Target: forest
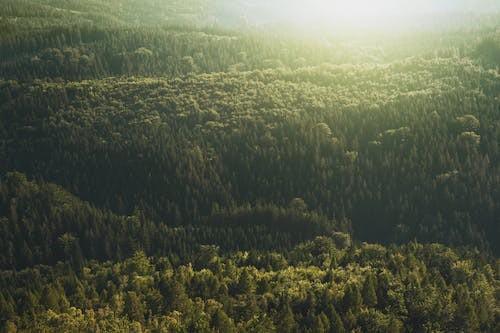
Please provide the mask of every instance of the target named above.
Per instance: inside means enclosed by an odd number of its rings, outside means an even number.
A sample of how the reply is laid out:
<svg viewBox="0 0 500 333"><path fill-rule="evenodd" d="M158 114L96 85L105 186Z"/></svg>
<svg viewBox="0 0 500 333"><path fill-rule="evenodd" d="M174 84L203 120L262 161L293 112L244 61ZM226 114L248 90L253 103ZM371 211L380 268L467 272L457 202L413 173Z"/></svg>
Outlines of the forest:
<svg viewBox="0 0 500 333"><path fill-rule="evenodd" d="M290 332L338 333L349 332L500 332L500 6L486 7L487 0L476 1L477 12L463 5L461 14L451 12L430 23L400 27L399 31L309 28L287 22L268 23L275 17L261 9L263 1L189 0L0 0L0 332Z"/></svg>

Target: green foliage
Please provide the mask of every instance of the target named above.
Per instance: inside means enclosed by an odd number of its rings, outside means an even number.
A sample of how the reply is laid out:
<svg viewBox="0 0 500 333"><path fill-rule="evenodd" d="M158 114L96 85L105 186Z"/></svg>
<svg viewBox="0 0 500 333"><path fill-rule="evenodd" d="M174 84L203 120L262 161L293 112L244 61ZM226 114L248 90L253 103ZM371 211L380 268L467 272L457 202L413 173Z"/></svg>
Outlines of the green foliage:
<svg viewBox="0 0 500 333"><path fill-rule="evenodd" d="M344 292L343 301L342 299L343 305L343 307L345 311L346 312L351 309L356 312L360 307L362 303L362 297L359 289L356 283L351 283L349 284L348 284Z"/></svg>
<svg viewBox="0 0 500 333"><path fill-rule="evenodd" d="M369 259L354 256L333 269L315 266L311 260L279 270L256 269L240 259L238 254L220 255L221 269L217 271L207 269L195 270L186 262L165 270L162 258L145 258L149 263L147 271L140 265L131 265L129 261L145 260L141 253L123 262L90 262L79 272L74 272L66 265L38 266L17 272L4 270L0 275L0 306L2 318L21 330L48 328L69 331L85 329L109 331L113 327L120 330L138 329L147 330L163 329L177 331L183 330L233 332L300 332L304 331L325 332L343 332L349 330L384 332L420 331L425 329L449 331L465 328L472 331L491 331L495 326L496 285L498 281L489 263L482 264L472 253L454 251L442 246L414 244L386 249L389 260L380 263L377 258ZM19 304L12 299L25 288L26 281L31 281L30 292L40 297L39 306L25 298ZM454 276L454 269L473 259L477 264L468 268L471 272L458 281ZM264 279L269 282L264 294L254 287L254 282ZM213 292L202 293L198 290L211 290L214 278L219 284ZM231 285L237 286L235 293L227 292ZM347 250L338 250L341 257L347 256ZM332 280L324 279L330 273ZM444 265L443 260L449 261L450 265Z"/></svg>
<svg viewBox="0 0 500 333"><path fill-rule="evenodd" d="M500 131L498 15L481 15L482 23L472 28L465 23L435 31L405 32L398 36L333 36L326 33L306 37L293 31L222 28L219 24L236 25L239 19L228 22L220 1L94 0L0 0L0 332L337 332L499 332L499 299Z"/></svg>
<svg viewBox="0 0 500 333"><path fill-rule="evenodd" d="M482 39L477 45L475 50L475 54L481 61L490 66L496 66L496 67L500 66L500 40L497 33L497 37L487 37Z"/></svg>
<svg viewBox="0 0 500 333"><path fill-rule="evenodd" d="M144 322L144 316L145 310L144 306L139 298L135 292L132 291L125 294L124 312L128 317L131 321Z"/></svg>
<svg viewBox="0 0 500 333"><path fill-rule="evenodd" d="M376 306L378 301L377 299L375 283L374 276L370 275L365 279L362 290L363 303L368 306L370 307L374 307Z"/></svg>
<svg viewBox="0 0 500 333"><path fill-rule="evenodd" d="M229 317L227 315L222 309L218 309L215 313L212 319L212 323L211 325L217 332L224 333L231 333L236 332L236 329L232 319Z"/></svg>
<svg viewBox="0 0 500 333"><path fill-rule="evenodd" d="M329 66L294 70L198 75L189 78L155 79L111 79L64 83L2 84L16 102L0 107L9 149L0 151L6 163L1 166L3 171L20 170L32 176L55 181L94 204L119 214L130 215L139 207L143 217L169 225L195 224L207 220L213 223L234 220L250 220L255 225L283 219L292 212L274 212L270 207L286 207L295 198L301 198L307 206L288 208L297 212L290 222L303 223L307 239L324 233L325 224L336 224L334 231L353 231L357 239L380 242L404 242L411 239L455 245L473 245L485 251L498 251L493 239L497 226L498 151L496 141L498 75L462 59L414 59L385 66ZM318 137L318 120L328 125L334 138ZM321 227L305 228L307 220L317 220ZM35 258L26 251L26 260L37 262Z"/></svg>

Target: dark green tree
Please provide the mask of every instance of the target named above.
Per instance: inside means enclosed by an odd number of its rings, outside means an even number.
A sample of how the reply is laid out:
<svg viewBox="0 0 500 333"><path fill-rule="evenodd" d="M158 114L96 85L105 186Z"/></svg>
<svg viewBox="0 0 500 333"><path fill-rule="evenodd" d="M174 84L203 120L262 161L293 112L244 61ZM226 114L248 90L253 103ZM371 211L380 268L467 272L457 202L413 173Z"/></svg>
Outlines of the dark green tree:
<svg viewBox="0 0 500 333"><path fill-rule="evenodd" d="M376 291L375 280L372 274L369 274L365 280L363 286L362 292L363 302L366 306L372 307L376 306L378 301Z"/></svg>
<svg viewBox="0 0 500 333"><path fill-rule="evenodd" d="M329 319L330 323L330 333L344 333L345 331L344 324L340 316L336 310L335 309L333 305L329 304L327 308L327 312L326 313Z"/></svg>
<svg viewBox="0 0 500 333"><path fill-rule="evenodd" d="M354 312L356 312L360 307L362 303L362 297L359 288L356 283L350 283L346 288L346 290L343 299L343 307L345 312L349 311L350 310Z"/></svg>
<svg viewBox="0 0 500 333"><path fill-rule="evenodd" d="M143 303L137 293L133 291L126 292L124 303L124 311L131 320L139 322L143 322L146 309Z"/></svg>
<svg viewBox="0 0 500 333"><path fill-rule="evenodd" d="M278 327L280 332L289 333L293 333L297 331L297 323L295 319L294 314L288 302L286 302L282 307L279 313L278 318Z"/></svg>
<svg viewBox="0 0 500 333"><path fill-rule="evenodd" d="M233 321L232 320L223 310L224 309L217 309L217 310L212 317L211 325L217 332L224 333L229 333L236 332L236 328Z"/></svg>

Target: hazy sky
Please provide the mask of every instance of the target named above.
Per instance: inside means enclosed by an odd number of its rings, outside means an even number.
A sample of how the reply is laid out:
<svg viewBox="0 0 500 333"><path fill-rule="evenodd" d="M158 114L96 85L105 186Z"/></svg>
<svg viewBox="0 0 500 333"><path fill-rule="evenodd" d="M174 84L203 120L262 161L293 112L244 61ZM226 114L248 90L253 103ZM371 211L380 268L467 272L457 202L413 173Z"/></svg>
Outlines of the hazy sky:
<svg viewBox="0 0 500 333"><path fill-rule="evenodd" d="M500 10L500 0L217 0L219 17L228 21L247 20L252 24L279 22L315 22L329 19L344 20L354 23L374 21L379 18L390 17L401 20L410 16L414 17L419 15L440 14L448 12L492 12Z"/></svg>

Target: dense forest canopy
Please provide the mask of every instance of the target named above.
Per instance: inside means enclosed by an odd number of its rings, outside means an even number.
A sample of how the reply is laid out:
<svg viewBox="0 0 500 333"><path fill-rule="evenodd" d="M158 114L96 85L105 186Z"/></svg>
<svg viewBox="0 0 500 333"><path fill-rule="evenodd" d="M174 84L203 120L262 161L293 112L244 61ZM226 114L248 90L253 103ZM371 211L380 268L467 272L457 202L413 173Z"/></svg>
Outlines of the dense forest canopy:
<svg viewBox="0 0 500 333"><path fill-rule="evenodd" d="M500 7L497 1L385 1L73 0L0 0L0 332L500 332Z"/></svg>

